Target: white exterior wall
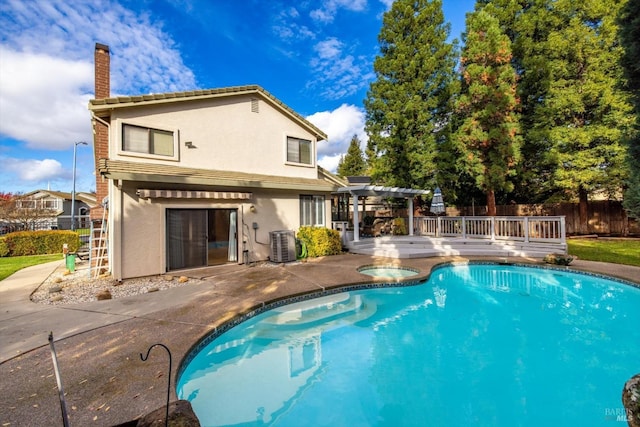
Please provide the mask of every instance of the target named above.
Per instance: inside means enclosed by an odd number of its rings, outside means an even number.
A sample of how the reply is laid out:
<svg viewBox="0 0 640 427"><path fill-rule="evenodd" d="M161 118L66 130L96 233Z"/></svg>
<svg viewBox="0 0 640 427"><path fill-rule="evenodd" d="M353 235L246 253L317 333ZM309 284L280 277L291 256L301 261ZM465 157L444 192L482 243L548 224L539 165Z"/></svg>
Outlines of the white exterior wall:
<svg viewBox="0 0 640 427"><path fill-rule="evenodd" d="M109 138L109 159L190 168L299 178L318 179L316 160L317 144L315 134L299 123L297 119L259 94L253 94L153 105L140 105L129 108L116 108L112 111ZM109 239L112 274L117 279L163 274L167 272L166 209L236 209L238 213L238 263L244 262L243 250L248 250L251 261L267 260L270 254L269 232L279 230L298 230L300 226L300 195L325 195L325 225L330 227L330 196L324 193L294 190L273 190L248 187L221 188L205 187L210 191L236 191L253 193L253 200L165 199L141 199L135 193L140 188L166 188L160 183L153 183L111 180L109 184ZM177 154L174 158L122 152L122 123L175 132ZM286 162L287 136L310 140L312 144L311 165L291 164ZM258 99L259 112L252 112L252 99ZM255 221L259 225L256 233L252 226ZM255 214L249 210L252 204L256 209ZM190 142L195 148L188 148L185 142ZM172 189L181 187L173 184Z"/></svg>
<svg viewBox="0 0 640 427"><path fill-rule="evenodd" d="M117 279L163 274L167 272L166 251L166 209L197 209L238 209L238 262L243 263L243 249L249 250L250 261L266 261L270 255L269 232L279 230L292 230L296 233L300 227L300 194L311 194L304 192L299 193L283 191L253 191L253 199L249 201L236 201L156 199L142 199L137 197L135 192L140 186L135 183L126 183L121 190L114 185L110 194L111 246L114 262L113 276ZM328 196L325 205L325 221L327 225L330 220L330 200ZM254 222L259 225L256 233L252 226ZM251 205L255 206L255 213L250 211Z"/></svg>
<svg viewBox="0 0 640 427"><path fill-rule="evenodd" d="M244 172L259 174L316 179L316 137L261 97L247 96L174 103L167 105L147 106L128 109L124 108L114 110L111 125L109 158L113 159L147 163L172 164L183 167ZM178 161L121 152L122 123L178 132ZM286 164L286 143L287 135L312 141L312 165ZM259 99L259 113L251 112L251 99ZM185 142L191 142L195 148L186 148Z"/></svg>

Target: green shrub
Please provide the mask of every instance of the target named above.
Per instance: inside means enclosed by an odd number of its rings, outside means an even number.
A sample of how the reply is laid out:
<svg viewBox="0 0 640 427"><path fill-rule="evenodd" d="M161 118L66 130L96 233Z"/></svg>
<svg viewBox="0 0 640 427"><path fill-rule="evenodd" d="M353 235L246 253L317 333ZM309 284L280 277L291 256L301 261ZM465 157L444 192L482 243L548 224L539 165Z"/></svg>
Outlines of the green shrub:
<svg viewBox="0 0 640 427"><path fill-rule="evenodd" d="M406 227L404 218L394 218L393 220L393 224L392 229L393 235L407 235L408 233Z"/></svg>
<svg viewBox="0 0 640 427"><path fill-rule="evenodd" d="M318 227L302 226L297 233L297 238L303 241L307 248L307 253L309 257L315 257L340 254L342 250L340 235L338 231L329 229L322 227Z"/></svg>
<svg viewBox="0 0 640 427"><path fill-rule="evenodd" d="M5 240L5 238L0 238L0 257L6 257L9 253L9 249Z"/></svg>
<svg viewBox="0 0 640 427"><path fill-rule="evenodd" d="M8 234L1 239L0 250L0 256L21 256L51 254L61 253L63 250L63 244L67 244L70 253L76 252L81 244L79 236L76 232L70 231L50 230L52 231L31 231L17 232ZM3 251L2 245L6 247Z"/></svg>

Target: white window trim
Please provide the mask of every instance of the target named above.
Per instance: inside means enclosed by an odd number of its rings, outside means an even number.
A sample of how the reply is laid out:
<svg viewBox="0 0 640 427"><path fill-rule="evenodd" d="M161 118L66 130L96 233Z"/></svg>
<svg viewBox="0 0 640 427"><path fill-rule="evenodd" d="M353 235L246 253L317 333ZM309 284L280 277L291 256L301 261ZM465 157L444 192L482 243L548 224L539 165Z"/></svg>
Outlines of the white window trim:
<svg viewBox="0 0 640 427"><path fill-rule="evenodd" d="M299 199L299 209L302 209L303 198L311 197L311 204L310 208L312 212L312 217L316 220L314 224L306 224L305 225L301 214L300 222L300 226L326 227L327 218L326 209L326 196L322 195L304 194L300 194ZM322 222L320 223L317 222L319 212L322 217Z"/></svg>
<svg viewBox="0 0 640 427"><path fill-rule="evenodd" d="M284 147L283 153L285 165L300 167L315 168L316 166L316 141L314 138L310 138L308 135L302 136L290 133L286 133L284 136L283 148ZM294 162L288 160L288 138L294 138L298 139L307 140L311 142L310 152L311 160L310 164Z"/></svg>
<svg viewBox="0 0 640 427"><path fill-rule="evenodd" d="M62 208L61 203L61 199L60 199L56 197L46 197L41 199L42 209L53 210L61 210ZM51 207L46 207L46 202L51 202L55 206Z"/></svg>
<svg viewBox="0 0 640 427"><path fill-rule="evenodd" d="M180 161L179 152L179 129L165 126L149 125L148 123L126 120L117 120L116 149L117 155L124 156L173 161ZM173 156L158 155L154 154L129 151L123 150L123 129L124 125L128 125L151 129L173 133L173 140L174 152Z"/></svg>

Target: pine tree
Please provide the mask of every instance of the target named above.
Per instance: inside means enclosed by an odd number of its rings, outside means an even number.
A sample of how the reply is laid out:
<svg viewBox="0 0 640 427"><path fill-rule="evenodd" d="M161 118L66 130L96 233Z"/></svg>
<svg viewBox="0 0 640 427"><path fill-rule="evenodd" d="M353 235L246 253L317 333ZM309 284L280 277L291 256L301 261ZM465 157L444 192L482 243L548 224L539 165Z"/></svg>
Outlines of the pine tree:
<svg viewBox="0 0 640 427"><path fill-rule="evenodd" d="M374 68L377 78L371 85L364 103L366 111L366 131L368 135L367 156L373 180L384 184L403 187L425 187L433 184L433 177L436 170L435 158L440 134L448 118L450 101L455 91L455 72L456 50L454 44L447 43L449 25L445 24L440 0L397 0L384 15L382 28L379 35L380 55L375 59Z"/></svg>
<svg viewBox="0 0 640 427"><path fill-rule="evenodd" d="M521 149L521 160L517 166L517 172L514 182L513 198L528 203L544 202L553 196L555 189L551 177L556 166L546 154L550 149L547 128L536 126L535 110L545 98L548 90L550 77L545 47L549 34L553 31L559 31L564 24L553 16L552 0L478 0L476 9L485 8L493 16L498 18L502 31L510 38L512 46L512 64L518 76L517 93L520 104L520 126L523 139Z"/></svg>
<svg viewBox="0 0 640 427"><path fill-rule="evenodd" d="M636 118L635 127L627 142L627 158L629 169L629 177L624 197L624 205L630 216L640 219L640 1L628 1L621 14L620 21L620 34L624 51L622 62L626 77L627 89L631 95L635 106L635 114Z"/></svg>
<svg viewBox="0 0 640 427"><path fill-rule="evenodd" d="M545 95L534 110L532 130L548 141L549 147L546 160L553 164L551 183L563 192L565 198L577 196L580 202L581 232L587 232L587 196L595 193L614 194L620 191L627 174L624 140L628 136L633 120L632 108L627 94L620 89L623 76L620 61L623 51L619 44L616 20L623 1L601 1L578 2L571 0L557 0L550 3L553 24L543 46L549 80Z"/></svg>
<svg viewBox="0 0 640 427"><path fill-rule="evenodd" d="M622 143L628 136L633 117L626 94L621 89L624 82L619 62L622 51L616 36L616 20L626 0L596 0L584 1L560 0L478 0L483 5L491 4L512 41L514 56L513 63L519 75L518 94L521 100L521 126L524 139L517 191L520 197L535 201L580 199L583 214L583 227L586 227L586 202L589 194L619 194L629 168L623 162L625 148Z"/></svg>
<svg viewBox="0 0 640 427"><path fill-rule="evenodd" d="M361 142L357 136L358 135L353 135L346 155L342 156L337 169L337 174L343 177L352 176L360 176L365 174L366 170L366 163L360 146Z"/></svg>
<svg viewBox="0 0 640 427"><path fill-rule="evenodd" d="M521 141L518 122L516 88L516 74L511 64L511 44L509 38L500 30L499 21L484 10L479 10L467 15L466 30L466 38L461 60L462 74L466 85L457 105L465 118L456 135L464 154L464 158L471 175L475 178L476 185L485 192L487 199L488 215L496 215L495 191L510 191L514 188L510 178L515 175Z"/></svg>

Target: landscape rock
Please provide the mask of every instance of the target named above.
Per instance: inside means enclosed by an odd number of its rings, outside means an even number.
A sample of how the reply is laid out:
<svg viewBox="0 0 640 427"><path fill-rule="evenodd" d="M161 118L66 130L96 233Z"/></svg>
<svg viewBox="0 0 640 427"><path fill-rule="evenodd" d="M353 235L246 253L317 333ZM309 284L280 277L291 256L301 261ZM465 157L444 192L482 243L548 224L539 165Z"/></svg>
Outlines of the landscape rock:
<svg viewBox="0 0 640 427"><path fill-rule="evenodd" d="M172 288L184 286L191 283L202 283L203 279L189 278L188 282L182 283L177 280L165 280L163 275L155 275L119 280L107 274L96 278L94 272L89 272L88 261L79 260L75 272L62 278L62 268L45 280L41 286L31 295L31 300L36 303L51 305L67 305L95 301L98 293L106 289L111 293L111 299L115 299L142 294L149 292L149 288L156 288L160 291ZM49 288L57 285L62 288L65 297L61 299L52 299L53 294L49 293Z"/></svg>
<svg viewBox="0 0 640 427"><path fill-rule="evenodd" d="M188 277L184 276L180 276L178 280L179 283L185 283L189 280Z"/></svg>
<svg viewBox="0 0 640 427"><path fill-rule="evenodd" d="M552 253L544 256L544 262L550 264L567 266L574 260L573 256L566 254Z"/></svg>
<svg viewBox="0 0 640 427"><path fill-rule="evenodd" d="M157 292L160 290L158 287L152 287L147 290L148 293Z"/></svg>
<svg viewBox="0 0 640 427"><path fill-rule="evenodd" d="M48 292L51 294L52 293L58 293L62 291L62 288L59 286L54 286L50 288L49 288Z"/></svg>
<svg viewBox="0 0 640 427"><path fill-rule="evenodd" d="M623 389L622 397L622 401L626 411L627 424L631 427L640 427L640 374L637 374L627 381Z"/></svg>
<svg viewBox="0 0 640 427"><path fill-rule="evenodd" d="M112 299L112 295L110 291L107 289L100 292L96 295L97 300L108 300Z"/></svg>

